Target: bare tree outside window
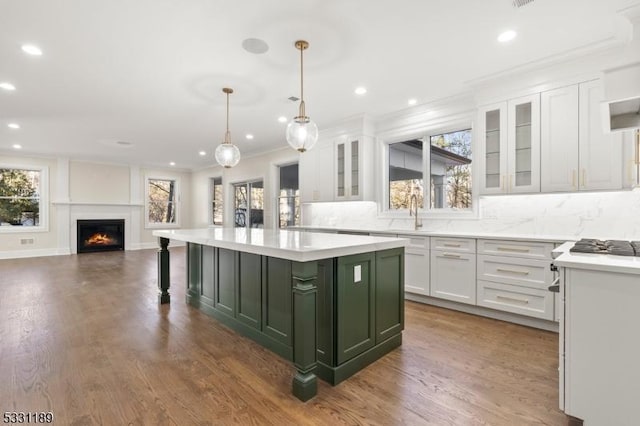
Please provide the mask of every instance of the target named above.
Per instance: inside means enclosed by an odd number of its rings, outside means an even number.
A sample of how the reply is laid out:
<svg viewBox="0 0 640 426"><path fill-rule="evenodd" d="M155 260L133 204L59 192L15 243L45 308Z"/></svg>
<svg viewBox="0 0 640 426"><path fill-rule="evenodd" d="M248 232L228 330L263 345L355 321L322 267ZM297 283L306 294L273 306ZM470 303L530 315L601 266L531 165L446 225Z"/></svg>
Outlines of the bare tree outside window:
<svg viewBox="0 0 640 426"><path fill-rule="evenodd" d="M431 208L468 209L472 207L472 173L471 130L468 129L431 136L431 204Z"/></svg>
<svg viewBox="0 0 640 426"><path fill-rule="evenodd" d="M39 226L40 222L40 196L39 192L40 182L40 171L34 170L12 169L0 169L0 225L25 226Z"/></svg>
<svg viewBox="0 0 640 426"><path fill-rule="evenodd" d="M155 224L171 224L176 223L176 216L175 212L176 208L176 181L169 179L148 179L148 222Z"/></svg>

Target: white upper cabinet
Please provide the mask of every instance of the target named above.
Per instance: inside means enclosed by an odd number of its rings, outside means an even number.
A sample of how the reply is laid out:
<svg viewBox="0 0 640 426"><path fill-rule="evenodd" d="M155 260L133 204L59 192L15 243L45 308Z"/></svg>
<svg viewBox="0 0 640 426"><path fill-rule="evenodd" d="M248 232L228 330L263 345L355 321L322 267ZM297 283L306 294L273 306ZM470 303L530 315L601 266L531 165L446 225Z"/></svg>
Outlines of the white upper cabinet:
<svg viewBox="0 0 640 426"><path fill-rule="evenodd" d="M481 194L540 192L540 100L539 93L480 108L479 114L479 129L482 169L482 177Z"/></svg>
<svg viewBox="0 0 640 426"><path fill-rule="evenodd" d="M622 188L622 146L621 133L604 133L601 112L601 104L605 98L601 80L594 80L579 85L580 100L579 105L579 115L580 119L579 132L580 136L579 161L580 169L579 178L579 187L583 190L618 189Z"/></svg>
<svg viewBox="0 0 640 426"><path fill-rule="evenodd" d="M508 172L507 187L509 193L519 193L540 192L540 98L539 94L535 94L508 101L508 154L507 158Z"/></svg>
<svg viewBox="0 0 640 426"><path fill-rule="evenodd" d="M357 137L340 138L335 143L334 165L335 175L333 180L334 184L334 201L374 200L374 184L373 173L375 168L373 153L373 138L361 135Z"/></svg>
<svg viewBox="0 0 640 426"><path fill-rule="evenodd" d="M579 166L578 160L579 146L579 115L578 111L579 99L579 90L578 84L541 93L541 192L574 191L578 190Z"/></svg>
<svg viewBox="0 0 640 426"><path fill-rule="evenodd" d="M333 141L319 141L313 149L300 154L299 167L300 188L301 202L305 203L312 202L325 202L334 200L334 147Z"/></svg>
<svg viewBox="0 0 640 426"><path fill-rule="evenodd" d="M543 192L614 189L620 189L622 185L622 145L618 134L604 134L601 118L600 105L604 97L601 81L596 80L544 92L541 97L541 188Z"/></svg>
<svg viewBox="0 0 640 426"><path fill-rule="evenodd" d="M507 141L507 122L506 103L501 103L487 106L480 109L478 124L479 129L478 133L483 141L480 145L481 150L483 150L481 157L484 164L484 170L482 174L482 193L486 194L505 193L504 180L507 167L506 145Z"/></svg>

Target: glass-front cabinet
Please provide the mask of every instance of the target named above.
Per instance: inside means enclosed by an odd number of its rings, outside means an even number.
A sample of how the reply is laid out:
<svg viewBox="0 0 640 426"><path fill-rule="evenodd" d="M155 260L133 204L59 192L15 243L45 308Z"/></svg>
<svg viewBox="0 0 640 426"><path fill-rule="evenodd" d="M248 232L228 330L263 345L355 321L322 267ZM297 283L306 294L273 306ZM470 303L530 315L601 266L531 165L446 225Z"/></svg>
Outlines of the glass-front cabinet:
<svg viewBox="0 0 640 426"><path fill-rule="evenodd" d="M361 198L361 191L360 187L361 177L361 171L360 144L359 140L342 140L336 143L336 157L335 196L336 200L357 200Z"/></svg>
<svg viewBox="0 0 640 426"><path fill-rule="evenodd" d="M483 152L482 158L484 162L481 194L540 192L540 98L539 93L480 108L479 117L479 135L481 139L480 148Z"/></svg>

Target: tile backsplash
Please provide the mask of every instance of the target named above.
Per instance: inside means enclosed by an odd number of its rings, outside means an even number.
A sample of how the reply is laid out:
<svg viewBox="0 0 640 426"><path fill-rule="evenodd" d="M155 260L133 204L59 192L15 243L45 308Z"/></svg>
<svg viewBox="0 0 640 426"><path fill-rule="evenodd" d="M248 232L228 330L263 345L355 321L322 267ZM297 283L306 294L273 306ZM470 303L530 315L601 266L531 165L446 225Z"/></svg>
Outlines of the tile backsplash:
<svg viewBox="0 0 640 426"><path fill-rule="evenodd" d="M424 218L422 230L438 232L468 232L541 236L557 236L561 238L576 238L585 237L632 240L640 240L640 189L626 191L494 196L479 197L479 218L452 219L440 218ZM309 226L330 227L353 229L413 229L413 218L390 218L379 215L377 204L373 202L334 202L332 203L313 203L303 205L303 225Z"/></svg>

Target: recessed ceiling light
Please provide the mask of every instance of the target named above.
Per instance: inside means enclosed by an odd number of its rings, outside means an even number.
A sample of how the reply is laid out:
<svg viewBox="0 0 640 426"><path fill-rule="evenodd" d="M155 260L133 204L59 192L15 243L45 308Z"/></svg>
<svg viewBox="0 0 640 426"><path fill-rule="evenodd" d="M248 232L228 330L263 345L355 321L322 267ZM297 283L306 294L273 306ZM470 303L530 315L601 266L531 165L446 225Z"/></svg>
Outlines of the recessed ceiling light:
<svg viewBox="0 0 640 426"><path fill-rule="evenodd" d="M279 122L281 123L285 123L289 120L286 119L288 118L284 116L280 116L278 119Z"/></svg>
<svg viewBox="0 0 640 426"><path fill-rule="evenodd" d="M413 98L408 100L408 104L409 106L416 105L417 103L417 99Z"/></svg>
<svg viewBox="0 0 640 426"><path fill-rule="evenodd" d="M503 32L498 36L497 40L502 43L505 43L510 41L514 39L517 35L516 31L512 30L508 30Z"/></svg>
<svg viewBox="0 0 640 426"><path fill-rule="evenodd" d="M367 93L367 89L364 87L357 87L354 92L358 95L363 95Z"/></svg>
<svg viewBox="0 0 640 426"><path fill-rule="evenodd" d="M174 162L170 162L169 164L170 166L174 166L177 164Z"/></svg>
<svg viewBox="0 0 640 426"><path fill-rule="evenodd" d="M19 144L14 144L11 146L15 149L20 149L23 147Z"/></svg>
<svg viewBox="0 0 640 426"><path fill-rule="evenodd" d="M251 134L246 134L246 139L250 140L254 139L254 136Z"/></svg>
<svg viewBox="0 0 640 426"><path fill-rule="evenodd" d="M34 45L30 44L25 44L21 46L21 49L26 53L30 55L37 56L41 56L42 54L42 50L38 47Z"/></svg>
<svg viewBox="0 0 640 426"><path fill-rule="evenodd" d="M206 152L204 151L199 151L199 155L201 156L205 156L206 154Z"/></svg>
<svg viewBox="0 0 640 426"><path fill-rule="evenodd" d="M2 82L1 84L0 82L0 88L5 90L8 91L13 91L16 89L14 85L10 83L6 82Z"/></svg>
<svg viewBox="0 0 640 426"><path fill-rule="evenodd" d="M9 123L7 126L12 129L20 129L20 125L16 123Z"/></svg>

